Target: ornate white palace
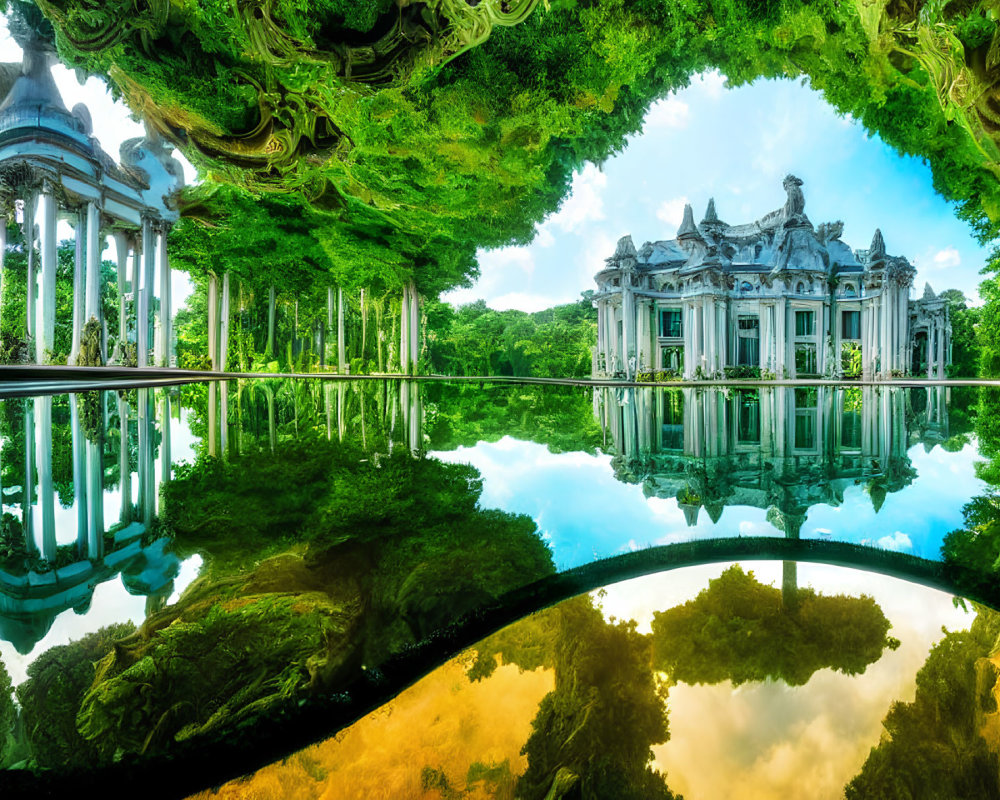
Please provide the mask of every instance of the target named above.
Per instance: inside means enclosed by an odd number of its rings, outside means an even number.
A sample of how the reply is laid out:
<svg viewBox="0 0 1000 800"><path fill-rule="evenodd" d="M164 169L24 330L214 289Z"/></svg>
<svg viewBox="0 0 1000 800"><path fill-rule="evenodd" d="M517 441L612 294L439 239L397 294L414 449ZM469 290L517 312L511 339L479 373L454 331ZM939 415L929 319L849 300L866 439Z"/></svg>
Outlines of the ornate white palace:
<svg viewBox="0 0 1000 800"><path fill-rule="evenodd" d="M93 317L102 325L101 362L108 363L108 332L100 304L100 267L109 234L116 240L119 308L117 343L111 360L121 363L128 334L129 300L135 305L137 366L149 366L151 338L155 366L170 366L172 348L170 274L166 250L167 232L179 215L174 201L184 181L180 163L170 155L173 147L154 134L124 142L120 151L121 165L115 163L92 135L91 115L83 103L67 110L50 71L56 60L51 45L44 41L15 13L10 16L11 33L23 50L23 64L0 64L0 167L0 210L6 220L13 218L22 224L28 251L26 333L38 364L49 360L54 341L56 307L57 219L67 219L75 230L74 296L70 363L78 362L83 326ZM151 314L155 271L159 271L159 310L155 323ZM0 271L7 246L5 221L0 224Z"/></svg>
<svg viewBox="0 0 1000 800"><path fill-rule="evenodd" d="M867 380L911 374L942 380L951 357L951 330L947 306L927 285L921 299L909 299L916 271L904 257L888 255L881 233L877 229L869 250L853 250L840 240L843 222L825 223L815 229L804 213L802 181L790 175L783 180L788 199L783 207L749 224L731 226L720 220L710 199L704 219L696 226L690 204L685 206L683 221L674 240L645 243L637 252L630 235L621 238L605 269L597 274L598 344L594 356L593 375L632 378L643 372L664 372L690 379L720 377L740 367L767 377L862 377Z"/></svg>

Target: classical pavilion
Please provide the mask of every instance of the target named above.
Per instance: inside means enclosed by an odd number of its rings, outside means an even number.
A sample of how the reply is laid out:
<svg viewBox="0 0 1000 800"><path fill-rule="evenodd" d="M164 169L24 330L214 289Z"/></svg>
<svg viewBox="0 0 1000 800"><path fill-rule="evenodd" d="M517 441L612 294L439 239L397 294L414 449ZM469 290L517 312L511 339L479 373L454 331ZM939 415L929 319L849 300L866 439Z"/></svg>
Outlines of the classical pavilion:
<svg viewBox="0 0 1000 800"><path fill-rule="evenodd" d="M720 220L711 199L702 221L696 225L690 204L685 206L683 220L674 239L645 243L637 252L630 235L620 239L605 268L595 276L598 289L592 300L598 310L598 339L593 366L594 376L632 378L647 372L690 379L760 375L766 378L861 377L867 380L909 375L943 380L951 355L951 330L947 306L927 285L920 299L909 298L916 271L904 256L891 256L878 229L868 250L853 250L841 240L843 222L824 223L815 228L805 214L801 180L789 174L784 181L786 205L749 224L730 225Z"/></svg>
<svg viewBox="0 0 1000 800"><path fill-rule="evenodd" d="M165 242L170 227L180 216L175 202L184 179L179 161L171 157L172 146L154 133L122 143L119 164L104 151L92 133L92 117L83 103L67 109L50 72L56 58L53 48L16 13L10 16L10 31L24 52L22 64L0 64L0 175L0 214L21 224L28 252L26 340L34 345L33 356L38 364L51 360L56 318L57 221L67 220L75 232L74 296L70 363L78 363L83 327L93 318L101 325L101 363L108 363L109 321L102 316L100 274L103 253L109 236L116 240L119 310L111 361L123 362L126 341L134 335L138 366L170 366L172 349L170 275ZM0 225L0 272L6 245L6 223ZM153 298L158 295L159 311L154 311ZM153 281L158 272L159 293Z"/></svg>

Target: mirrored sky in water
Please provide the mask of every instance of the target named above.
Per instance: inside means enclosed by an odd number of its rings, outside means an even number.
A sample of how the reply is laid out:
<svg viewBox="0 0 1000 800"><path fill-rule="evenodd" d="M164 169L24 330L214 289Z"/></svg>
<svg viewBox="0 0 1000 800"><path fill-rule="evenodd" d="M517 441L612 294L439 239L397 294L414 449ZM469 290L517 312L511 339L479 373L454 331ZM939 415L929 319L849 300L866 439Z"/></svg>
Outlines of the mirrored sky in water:
<svg viewBox="0 0 1000 800"><path fill-rule="evenodd" d="M643 496L643 486L624 483L615 478L610 455L550 452L546 446L505 437L501 441L430 454L443 461L472 464L483 474L484 488L481 505L531 515L552 546L557 567L563 569L633 549L719 535L782 535L766 518L766 510L747 506L726 506L718 523L712 523L704 509L699 510L697 526L689 527L677 500ZM814 505L809 509L801 536L824 537L834 533L835 539L854 543L870 543L928 558L937 558L944 535L962 525L961 507L973 496L982 492L986 484L975 477L973 465L977 459L975 445L969 444L953 454L936 445L928 453L923 445L912 446L907 453L917 474L912 483L899 492L889 492L877 514L863 485L847 487L842 506Z"/></svg>

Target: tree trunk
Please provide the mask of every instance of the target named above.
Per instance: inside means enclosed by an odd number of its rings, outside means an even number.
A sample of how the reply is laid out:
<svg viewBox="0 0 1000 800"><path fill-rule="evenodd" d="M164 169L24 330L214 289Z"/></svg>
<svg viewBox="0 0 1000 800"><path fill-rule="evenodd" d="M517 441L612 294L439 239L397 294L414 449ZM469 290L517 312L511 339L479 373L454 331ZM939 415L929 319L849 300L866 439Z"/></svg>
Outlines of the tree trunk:
<svg viewBox="0 0 1000 800"><path fill-rule="evenodd" d="M338 307L337 330L338 366L338 372L341 374L346 374L347 370L345 333L345 313L343 291L341 287L338 287Z"/></svg>
<svg viewBox="0 0 1000 800"><path fill-rule="evenodd" d="M228 360L229 335L230 323L230 275L228 271L223 274L220 316L219 353L219 370L226 371Z"/></svg>
<svg viewBox="0 0 1000 800"><path fill-rule="evenodd" d="M268 308L268 332L266 349L265 354L268 359L274 359L275 355L275 333L276 311L276 296L274 284L269 287Z"/></svg>

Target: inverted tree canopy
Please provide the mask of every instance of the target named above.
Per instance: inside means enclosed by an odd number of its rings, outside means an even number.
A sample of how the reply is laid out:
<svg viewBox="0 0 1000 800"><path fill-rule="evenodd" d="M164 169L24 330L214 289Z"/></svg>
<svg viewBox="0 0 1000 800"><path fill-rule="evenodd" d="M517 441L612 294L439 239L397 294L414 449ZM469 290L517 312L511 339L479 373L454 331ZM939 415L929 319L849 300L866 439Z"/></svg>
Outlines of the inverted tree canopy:
<svg viewBox="0 0 1000 800"><path fill-rule="evenodd" d="M66 63L104 77L132 108L185 151L210 183L230 184L250 193L295 192L307 206L330 272L348 286L378 276L389 286L414 277L425 294L463 283L476 275L475 249L528 241L536 224L566 196L572 171L587 161L602 162L638 130L649 104L705 69L717 67L736 85L759 77L806 76L835 108L856 118L901 152L925 157L932 166L935 185L983 240L1000 233L1000 55L995 0L968 3L798 0L549 0L378 2L278 0L234 5L228 0L148 1L38 0ZM195 204L231 202L231 193L210 193ZM247 209L265 217L271 206L252 202Z"/></svg>

